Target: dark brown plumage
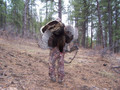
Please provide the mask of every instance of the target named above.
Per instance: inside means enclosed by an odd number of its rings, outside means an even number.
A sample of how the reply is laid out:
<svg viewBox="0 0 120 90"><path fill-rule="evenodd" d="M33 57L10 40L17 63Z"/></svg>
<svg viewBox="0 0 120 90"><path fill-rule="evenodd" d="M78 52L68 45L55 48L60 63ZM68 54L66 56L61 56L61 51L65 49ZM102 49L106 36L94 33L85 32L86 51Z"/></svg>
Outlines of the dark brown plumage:
<svg viewBox="0 0 120 90"><path fill-rule="evenodd" d="M53 32L51 36L48 41L48 46L53 48L56 47L58 48L60 52L63 52L63 49L65 45L65 40L64 27L66 26L62 25L58 30L54 31Z"/></svg>
<svg viewBox="0 0 120 90"><path fill-rule="evenodd" d="M66 43L70 43L74 38L74 31L73 27L69 26L65 26L62 22L56 21L52 21L50 22L43 27L42 26L41 32L43 33L42 40L42 41L44 45L40 45L43 46L45 46L46 43L46 48L48 45L49 48L53 48L57 47L61 53L62 51L63 53L63 49Z"/></svg>

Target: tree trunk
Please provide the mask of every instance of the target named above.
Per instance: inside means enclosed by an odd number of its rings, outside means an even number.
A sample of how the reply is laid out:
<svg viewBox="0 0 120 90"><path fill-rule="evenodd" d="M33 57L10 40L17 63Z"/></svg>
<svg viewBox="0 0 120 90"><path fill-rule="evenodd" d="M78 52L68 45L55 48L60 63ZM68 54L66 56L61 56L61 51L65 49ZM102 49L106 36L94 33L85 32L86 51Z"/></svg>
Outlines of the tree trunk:
<svg viewBox="0 0 120 90"><path fill-rule="evenodd" d="M98 35L99 37L98 38L98 42L101 42L97 44L102 45L103 48L104 46L103 33L101 20L101 14L99 4L98 0L96 0L97 4L98 17L99 23L99 29L98 33L99 31Z"/></svg>
<svg viewBox="0 0 120 90"><path fill-rule="evenodd" d="M87 32L86 36L87 34L86 39L86 48L90 47L89 46L89 37L88 33L89 35L88 26L88 17L87 15L86 27L86 32Z"/></svg>
<svg viewBox="0 0 120 90"><path fill-rule="evenodd" d="M75 17L75 27L78 27L78 17Z"/></svg>
<svg viewBox="0 0 120 90"><path fill-rule="evenodd" d="M5 1L5 11L4 22L4 29L2 30L6 30L6 17L7 13L6 8L7 10L7 5L6 0Z"/></svg>
<svg viewBox="0 0 120 90"><path fill-rule="evenodd" d="M111 46L112 47L113 42L112 37L113 37L112 32L112 21L111 8L111 0L108 0L108 20L109 24L108 25L109 37L109 47L112 52Z"/></svg>
<svg viewBox="0 0 120 90"><path fill-rule="evenodd" d="M62 6L61 2L63 1L59 0L58 5L58 16L62 21Z"/></svg>
<svg viewBox="0 0 120 90"><path fill-rule="evenodd" d="M30 22L31 20L31 33L33 34L34 29L33 26L33 17L32 19L33 15L32 12L33 14L33 9L31 4L31 15L30 18L31 16Z"/></svg>
<svg viewBox="0 0 120 90"><path fill-rule="evenodd" d="M82 42L81 40L82 47L86 48L85 47L85 38L86 34L85 36L86 32L85 23L84 21L82 28Z"/></svg>
<svg viewBox="0 0 120 90"><path fill-rule="evenodd" d="M50 7L48 20L51 21L52 19L54 9L53 5L53 1L50 2Z"/></svg>
<svg viewBox="0 0 120 90"><path fill-rule="evenodd" d="M107 47L107 42L108 38L107 40L108 37L107 30L106 26L104 32L105 30L105 47Z"/></svg>
<svg viewBox="0 0 120 90"><path fill-rule="evenodd" d="M115 29L114 33L115 31L115 36L118 36L117 31L118 29L119 31L118 24L119 26L118 22L119 18L118 20L119 13L118 12L118 7L117 9L118 5L118 2L116 0L115 5ZM116 42L117 42L118 38L115 38L114 45L114 52L117 53L119 52L119 46L115 46Z"/></svg>
<svg viewBox="0 0 120 90"><path fill-rule="evenodd" d="M1 16L0 20L1 24L0 22L0 27L3 27L3 14L1 12L1 14L0 18Z"/></svg>
<svg viewBox="0 0 120 90"><path fill-rule="evenodd" d="M28 13L27 17L28 15L27 19L28 23L27 21L28 24L27 29L29 34L30 32L30 18L31 20L29 11L30 9L28 5L27 10L27 15ZM32 5L31 4L31 6L32 6Z"/></svg>
<svg viewBox="0 0 120 90"><path fill-rule="evenodd" d="M23 24L23 35L26 36L27 34L27 9L29 2L29 0L26 0L25 2L24 9L23 22L24 26Z"/></svg>
<svg viewBox="0 0 120 90"><path fill-rule="evenodd" d="M82 46L83 47L85 48L86 46L85 41L86 43L86 16L87 18L86 13L86 9L83 9L84 17L83 16L84 21L82 27L82 44L81 42ZM84 0L84 8L86 8L86 0Z"/></svg>
<svg viewBox="0 0 120 90"><path fill-rule="evenodd" d="M46 1L46 24L48 20L48 9L47 0Z"/></svg>
<svg viewBox="0 0 120 90"><path fill-rule="evenodd" d="M93 19L92 21L93 17L91 14L91 45L90 46L92 49L93 45L92 47L93 43L92 41L93 35Z"/></svg>
<svg viewBox="0 0 120 90"><path fill-rule="evenodd" d="M3 12L2 14L3 10L2 8L3 4L3 0L0 2L0 10L1 8L0 13L0 28L3 27Z"/></svg>

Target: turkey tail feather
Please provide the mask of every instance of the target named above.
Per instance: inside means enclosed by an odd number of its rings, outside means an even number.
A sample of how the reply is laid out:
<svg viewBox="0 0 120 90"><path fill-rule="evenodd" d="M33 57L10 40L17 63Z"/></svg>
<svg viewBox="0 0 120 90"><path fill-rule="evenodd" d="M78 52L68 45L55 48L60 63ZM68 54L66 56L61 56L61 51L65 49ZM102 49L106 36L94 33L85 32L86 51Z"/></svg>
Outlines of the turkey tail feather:
<svg viewBox="0 0 120 90"><path fill-rule="evenodd" d="M66 43L70 43L70 42L78 39L78 30L69 25L65 27L65 31Z"/></svg>
<svg viewBox="0 0 120 90"><path fill-rule="evenodd" d="M48 29L47 32L46 30L42 36L43 37L39 40L39 44L40 48L45 49L49 49L50 47L48 45L48 41L52 34Z"/></svg>

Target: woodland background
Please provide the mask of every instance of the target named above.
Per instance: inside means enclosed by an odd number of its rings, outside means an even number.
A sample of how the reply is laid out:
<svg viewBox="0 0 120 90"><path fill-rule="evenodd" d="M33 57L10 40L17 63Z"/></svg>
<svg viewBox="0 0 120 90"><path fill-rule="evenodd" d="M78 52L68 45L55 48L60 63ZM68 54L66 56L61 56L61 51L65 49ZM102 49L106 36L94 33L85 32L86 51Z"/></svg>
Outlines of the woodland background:
<svg viewBox="0 0 120 90"><path fill-rule="evenodd" d="M33 38L33 37L37 38L40 33L39 31L41 27L51 20L55 20L54 16L58 14L58 17L62 19L63 18L63 14L67 14L68 18L67 23L71 25L74 25L79 31L79 35L78 42L79 46L86 48L104 48L113 52L116 53L120 52L120 1L118 0L69 0L69 2L67 6L64 4L64 0L0 0L0 31L2 36L4 31L6 33L9 35L16 37L22 37ZM37 14L36 1L40 1L43 6L44 7L41 7L39 11L39 15Z"/></svg>
<svg viewBox="0 0 120 90"><path fill-rule="evenodd" d="M120 0L5 0L0 0L0 90L120 90ZM48 75L49 69L49 50L44 50L38 47L38 43L41 36L40 32L40 28L50 21L56 19L57 17L61 18L65 25L69 24L78 29L79 33L79 37L77 42L69 44L75 46L79 45L79 50L74 50L72 51L70 46L70 51L66 51L64 59L66 62L64 66L65 75L63 84L58 84L58 82L51 82ZM66 1L68 1L67 5Z"/></svg>

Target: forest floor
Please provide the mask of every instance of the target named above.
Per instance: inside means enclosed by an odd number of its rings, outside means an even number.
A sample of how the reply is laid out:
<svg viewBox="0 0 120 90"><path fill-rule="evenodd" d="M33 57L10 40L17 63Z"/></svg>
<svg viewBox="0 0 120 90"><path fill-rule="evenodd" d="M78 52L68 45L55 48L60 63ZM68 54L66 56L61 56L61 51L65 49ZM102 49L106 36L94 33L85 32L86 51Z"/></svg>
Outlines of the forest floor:
<svg viewBox="0 0 120 90"><path fill-rule="evenodd" d="M38 47L36 42L33 40L27 40L19 38L17 39L10 39L12 38L6 39L0 36L0 90L120 90L120 67L117 66L120 66L120 55L117 54L112 56L108 58L101 58L99 54L96 54L97 51L95 50L79 48L79 50L73 62L69 64L65 64L65 74L64 83L60 84L56 82L51 82L48 75L48 68L49 50L43 50ZM73 57L75 52L74 50L72 53L66 53L65 58L66 61L69 61L69 58Z"/></svg>

